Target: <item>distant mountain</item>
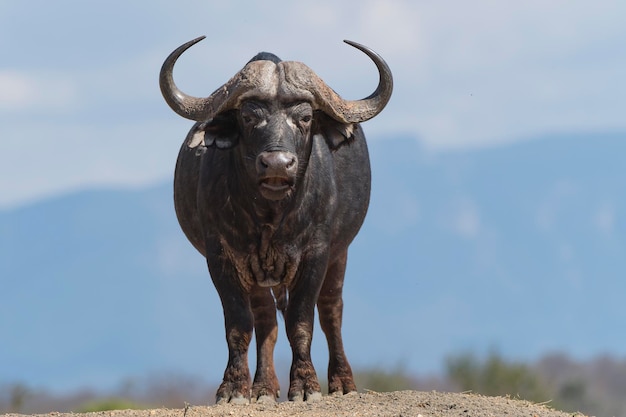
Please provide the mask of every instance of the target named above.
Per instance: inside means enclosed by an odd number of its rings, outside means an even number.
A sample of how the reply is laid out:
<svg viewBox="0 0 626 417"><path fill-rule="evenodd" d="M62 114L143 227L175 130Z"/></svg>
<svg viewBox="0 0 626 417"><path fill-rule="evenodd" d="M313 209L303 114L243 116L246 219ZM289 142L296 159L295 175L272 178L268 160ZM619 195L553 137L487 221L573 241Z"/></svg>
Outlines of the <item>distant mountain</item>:
<svg viewBox="0 0 626 417"><path fill-rule="evenodd" d="M533 359L553 349L584 357L604 351L626 355L626 338L620 330L626 322L626 193L626 134L551 136L491 149L442 153L427 152L413 137L370 141L373 175L373 196L365 226L351 248L345 292L344 334L348 354L355 366L401 366L419 372L439 371L446 355L466 350L485 352L493 348L512 358ZM175 220L170 183L147 189L131 190L88 190L0 213L0 383L17 381L65 391L83 385L106 388L128 376L167 370L203 375L210 380L220 380L227 357L221 308L202 259L185 239ZM314 359L320 377L325 375L327 357L322 333L317 329L314 339ZM284 332L277 347L276 360L283 365L291 360Z"/></svg>

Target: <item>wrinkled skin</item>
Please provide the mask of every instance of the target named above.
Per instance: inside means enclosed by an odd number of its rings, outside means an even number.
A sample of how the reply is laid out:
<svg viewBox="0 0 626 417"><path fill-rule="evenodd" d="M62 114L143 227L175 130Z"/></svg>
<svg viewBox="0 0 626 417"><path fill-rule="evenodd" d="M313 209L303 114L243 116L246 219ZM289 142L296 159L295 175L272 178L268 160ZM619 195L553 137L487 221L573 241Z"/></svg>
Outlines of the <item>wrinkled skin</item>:
<svg viewBox="0 0 626 417"><path fill-rule="evenodd" d="M177 217L184 232L196 249L206 257L211 277L222 301L229 357L223 380L217 392L217 402L274 401L280 394L273 362L273 352L277 337L277 308L284 313L286 331L293 353L288 394L289 400L314 400L322 394L311 358L311 345L316 305L329 348L328 380L330 393L348 393L356 390L351 369L345 354L341 334L343 304L342 292L348 247L362 225L368 207L370 191L370 166L365 138L359 124L339 121L323 112L313 100L280 90L275 94L249 94L236 105L194 124L180 150L175 171L174 194ZM253 333L256 337L257 360L255 377L251 380L247 357ZM279 62L272 54L263 54L263 58Z"/></svg>
<svg viewBox="0 0 626 417"><path fill-rule="evenodd" d="M253 397L278 397L278 384L273 365L273 350L277 336L276 309L270 287L257 285L264 280L285 286L289 294L285 317L287 333L293 352L289 399L307 398L321 391L310 357L314 310L317 303L323 331L327 337L331 353L328 374L330 392L347 393L356 389L341 340L342 288L348 247L363 222L369 201L370 171L367 149L361 129L357 128L354 136L343 140L336 150L332 150L322 133L324 129L333 129L335 122L320 114L308 122L300 120L277 136L273 124L301 118L300 108L310 109L308 102L289 107L270 105L275 111L267 112L269 121L266 128L250 134L253 128L243 122L242 111L231 114L227 126L242 135L238 145L226 151L210 146L200 153L184 144L180 151L175 178L175 202L180 223L188 237L207 259L211 276L224 305L229 361L218 395L218 400L248 398L250 389ZM265 199L258 185L254 167L255 159L246 156L256 155L268 147L296 151L300 174L283 200ZM247 352L254 328L257 340L257 372L251 387L247 361ZM282 275L273 277L270 271L282 271Z"/></svg>

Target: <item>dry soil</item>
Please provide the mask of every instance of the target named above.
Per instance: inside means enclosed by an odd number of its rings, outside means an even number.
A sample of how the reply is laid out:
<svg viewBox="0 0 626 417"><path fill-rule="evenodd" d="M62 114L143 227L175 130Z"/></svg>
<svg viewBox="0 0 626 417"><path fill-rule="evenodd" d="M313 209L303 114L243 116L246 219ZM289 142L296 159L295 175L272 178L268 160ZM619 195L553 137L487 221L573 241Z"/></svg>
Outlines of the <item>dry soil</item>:
<svg viewBox="0 0 626 417"><path fill-rule="evenodd" d="M489 397L468 393L464 394L454 393L401 391L388 393L369 392L365 393L354 393L343 396L325 396L315 403L295 402L283 402L272 404L259 404L239 405L189 406L184 409L121 410L82 414L49 413L44 416L51 417L214 417L218 416L231 417L271 417L304 416L314 417L329 416L353 416L376 417L387 416L420 417L476 417L487 416L510 417L583 417L582 414L556 411L547 405L539 405L517 399L498 397ZM7 417L17 417L17 414L8 414Z"/></svg>

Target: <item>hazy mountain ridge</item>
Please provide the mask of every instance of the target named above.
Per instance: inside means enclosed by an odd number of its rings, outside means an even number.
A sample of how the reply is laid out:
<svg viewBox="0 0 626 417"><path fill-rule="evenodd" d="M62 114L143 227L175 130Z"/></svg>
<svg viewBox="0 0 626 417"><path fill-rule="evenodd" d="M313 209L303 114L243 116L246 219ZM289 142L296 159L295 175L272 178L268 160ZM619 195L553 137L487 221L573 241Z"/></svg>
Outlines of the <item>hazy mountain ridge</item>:
<svg viewBox="0 0 626 417"><path fill-rule="evenodd" d="M373 171L373 196L366 224L351 249L345 293L346 315L344 322L347 351L354 364L403 364L417 371L437 370L444 355L461 350L497 347L506 355L529 357L551 349L566 349L576 355L589 355L605 349L625 353L617 329L626 321L622 299L624 292L626 208L623 186L622 160L626 154L626 134L548 137L485 150L437 154L424 151L413 138L399 138L370 142ZM202 260L180 232L173 211L170 183L146 189L84 191L0 213L0 294L1 380L70 387L82 384L113 384L124 376L171 368L220 379L226 357L220 306ZM314 358L320 374L325 368L323 335L317 330L314 340ZM278 362L290 360L286 338L281 334L277 351Z"/></svg>

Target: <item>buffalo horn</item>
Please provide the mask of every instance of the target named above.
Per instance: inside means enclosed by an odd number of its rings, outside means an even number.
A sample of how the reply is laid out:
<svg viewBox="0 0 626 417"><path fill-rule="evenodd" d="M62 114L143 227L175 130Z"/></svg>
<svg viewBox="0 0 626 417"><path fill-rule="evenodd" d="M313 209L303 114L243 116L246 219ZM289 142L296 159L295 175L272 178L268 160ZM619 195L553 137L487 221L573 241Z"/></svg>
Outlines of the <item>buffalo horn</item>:
<svg viewBox="0 0 626 417"><path fill-rule="evenodd" d="M255 79L248 74L247 68L239 72L224 85L214 92L211 96L204 98L199 98L188 95L181 91L176 85L173 80L173 69L176 62L180 55L192 46L205 38L205 36L201 36L182 45L173 51L167 58L162 66L160 73L159 82L162 94L168 104L176 113L185 118L196 121L203 121L213 116L226 107L230 106L246 91L255 88ZM249 71L255 73L252 67Z"/></svg>
<svg viewBox="0 0 626 417"><path fill-rule="evenodd" d="M344 100L333 90L328 86L307 66L298 62L282 62L287 80L294 87L304 89L314 96L314 100L317 106L331 117L344 123L357 123L369 120L381 112L388 102L391 96L393 88L393 81L391 71L382 57L368 47L346 40L346 43L360 50L370 57L377 67L379 74L379 83L375 91L369 96L360 100ZM203 121L221 111L232 107L244 93L259 86L259 81L263 76L259 74L260 64L249 64L210 96L206 98L199 98L187 95L177 88L173 80L173 68L176 61L184 51L205 38L202 36L186 43L174 50L166 59L161 69L159 80L162 93L169 106L182 117L196 121Z"/></svg>
<svg viewBox="0 0 626 417"><path fill-rule="evenodd" d="M390 68L381 56L370 48L352 41L344 40L344 42L364 52L376 64L379 74L379 83L375 91L369 96L360 100L344 100L337 95L335 104L331 101L327 104L332 105L339 104L340 111L338 115L347 123L359 123L370 119L374 117L382 111L388 102L392 94L393 86L393 80Z"/></svg>

